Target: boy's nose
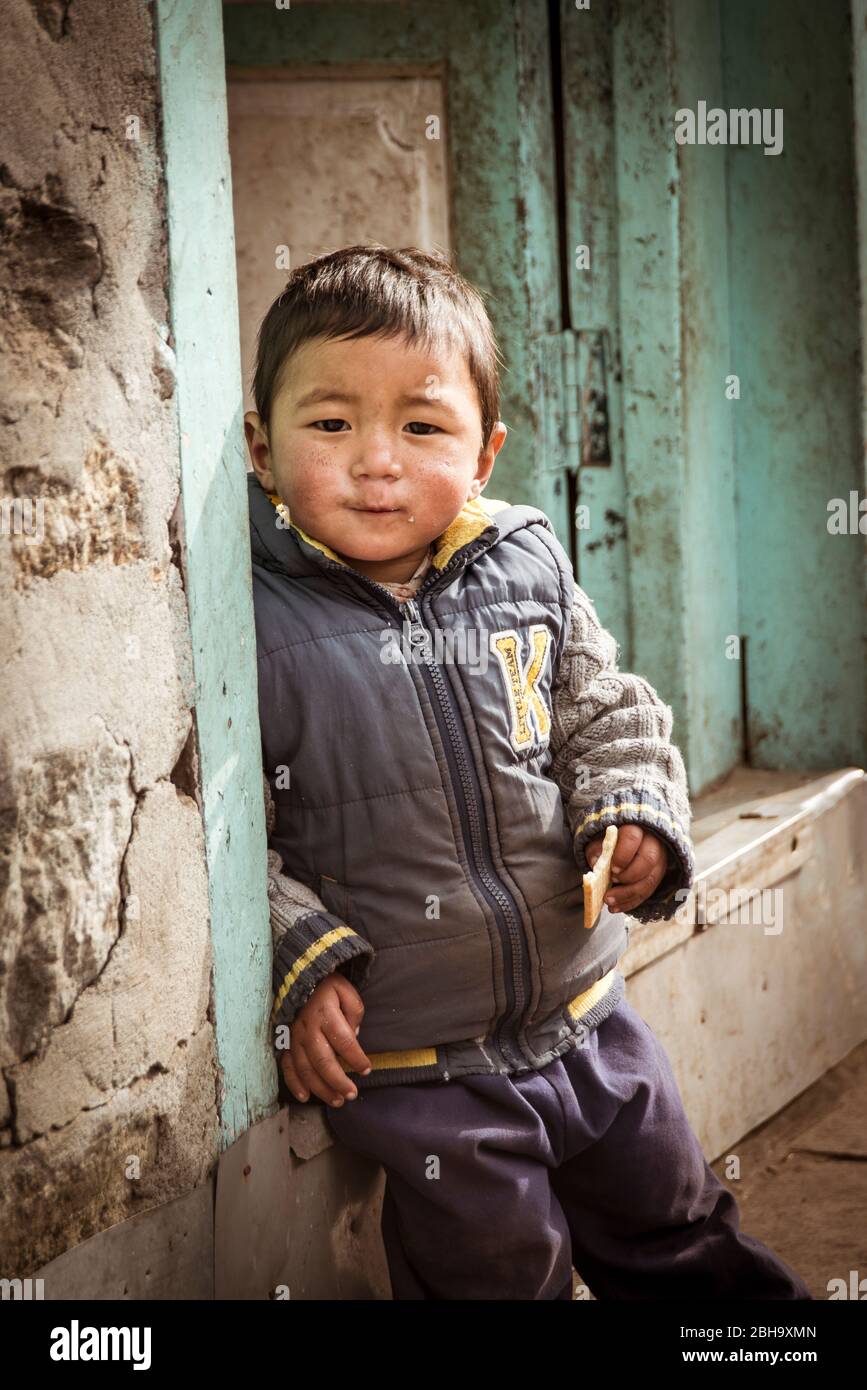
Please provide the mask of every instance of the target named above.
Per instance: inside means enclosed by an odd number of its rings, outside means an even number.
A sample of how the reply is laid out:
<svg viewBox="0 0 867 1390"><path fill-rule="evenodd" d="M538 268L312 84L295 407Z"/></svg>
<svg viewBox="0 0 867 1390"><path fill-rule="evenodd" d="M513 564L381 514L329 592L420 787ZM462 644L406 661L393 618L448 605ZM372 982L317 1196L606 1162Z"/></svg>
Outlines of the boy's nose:
<svg viewBox="0 0 867 1390"><path fill-rule="evenodd" d="M381 436L359 441L357 453L352 465L353 471L357 476L386 476L392 474L397 475L400 471L400 465L396 450L392 442Z"/></svg>

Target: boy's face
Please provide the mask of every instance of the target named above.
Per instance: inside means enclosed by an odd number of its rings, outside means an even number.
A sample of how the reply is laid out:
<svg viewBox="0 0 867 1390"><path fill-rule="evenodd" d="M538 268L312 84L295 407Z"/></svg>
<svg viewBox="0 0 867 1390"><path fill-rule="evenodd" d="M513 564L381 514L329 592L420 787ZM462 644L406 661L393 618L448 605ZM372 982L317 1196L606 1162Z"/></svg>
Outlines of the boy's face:
<svg viewBox="0 0 867 1390"><path fill-rule="evenodd" d="M507 431L498 421L486 446L482 448L479 398L462 353L443 349L431 352L404 339L369 337L352 340L310 340L286 362L271 413L270 431L265 429L256 411L245 415L245 430L253 467L265 490L277 493L289 509L291 520L309 535L323 542L356 569L376 581L404 581L418 568L430 542L440 535L487 480Z"/></svg>

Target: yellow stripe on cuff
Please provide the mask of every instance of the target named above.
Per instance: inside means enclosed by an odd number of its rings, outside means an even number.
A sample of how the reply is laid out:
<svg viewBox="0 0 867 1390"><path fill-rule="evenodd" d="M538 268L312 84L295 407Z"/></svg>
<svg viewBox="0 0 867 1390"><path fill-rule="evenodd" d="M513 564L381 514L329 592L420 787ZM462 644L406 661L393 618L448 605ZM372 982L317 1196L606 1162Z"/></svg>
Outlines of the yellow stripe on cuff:
<svg viewBox="0 0 867 1390"><path fill-rule="evenodd" d="M638 802L630 802L606 807L599 811L589 814L577 827L573 836L573 840L589 824L611 813L630 812L646 812L668 822L671 827L683 838L685 838L683 829L678 821L651 804Z"/></svg>
<svg viewBox="0 0 867 1390"><path fill-rule="evenodd" d="M357 935L349 926L342 926L331 930L311 944L303 954L297 958L292 968L284 978L272 1009L272 1018L279 1010L280 1006L301 974L324 952L328 950L340 939Z"/></svg>

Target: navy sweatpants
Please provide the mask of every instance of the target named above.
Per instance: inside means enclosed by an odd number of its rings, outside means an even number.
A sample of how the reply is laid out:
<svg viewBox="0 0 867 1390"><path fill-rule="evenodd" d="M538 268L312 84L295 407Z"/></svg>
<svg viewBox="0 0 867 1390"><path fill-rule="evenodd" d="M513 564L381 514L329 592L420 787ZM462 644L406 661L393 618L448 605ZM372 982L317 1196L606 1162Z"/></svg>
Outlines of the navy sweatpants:
<svg viewBox="0 0 867 1390"><path fill-rule="evenodd" d="M325 1106L328 1123L339 1142L380 1162L386 1171L382 1232L395 1299L475 1300L553 1300L571 1298L572 1262L596 1299L810 1299L806 1284L767 1247L741 1231L735 1196L715 1177L689 1124L667 1054L650 1028L625 998L582 1044L539 1071L380 1087L364 1091L340 1107Z"/></svg>

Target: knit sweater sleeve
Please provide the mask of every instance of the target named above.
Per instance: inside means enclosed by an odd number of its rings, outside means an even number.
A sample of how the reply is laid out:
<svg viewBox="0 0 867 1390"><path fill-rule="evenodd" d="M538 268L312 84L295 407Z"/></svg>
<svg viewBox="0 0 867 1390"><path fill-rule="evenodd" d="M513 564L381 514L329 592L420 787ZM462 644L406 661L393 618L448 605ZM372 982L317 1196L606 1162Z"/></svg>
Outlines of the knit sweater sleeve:
<svg viewBox="0 0 867 1390"><path fill-rule="evenodd" d="M582 874L590 869L584 847L610 825L637 824L653 831L668 846L668 870L652 895L629 913L640 922L671 918L683 899L678 894L693 882L695 863L689 832L690 810L686 771L680 751L671 741L673 713L643 676L618 671L619 648L615 639L599 622L592 600L576 584L569 633L552 691L551 775L558 784L563 797L577 864Z"/></svg>
<svg viewBox="0 0 867 1390"><path fill-rule="evenodd" d="M268 890L273 956L272 974L274 999L270 1021L274 1029L292 1022L319 982L337 969L360 991L368 975L375 952L370 943L328 910L320 898L304 884L285 873L280 855L269 846L275 818L275 809L267 776L263 775L266 824L268 832Z"/></svg>

